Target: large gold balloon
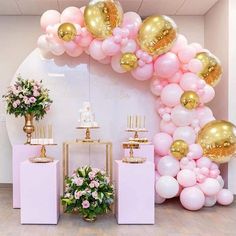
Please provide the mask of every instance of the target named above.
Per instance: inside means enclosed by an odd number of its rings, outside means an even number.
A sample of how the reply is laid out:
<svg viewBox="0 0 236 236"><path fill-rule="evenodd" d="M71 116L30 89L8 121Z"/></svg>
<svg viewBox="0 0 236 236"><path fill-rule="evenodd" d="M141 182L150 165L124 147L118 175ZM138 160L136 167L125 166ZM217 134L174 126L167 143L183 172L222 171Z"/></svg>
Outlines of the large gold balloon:
<svg viewBox="0 0 236 236"><path fill-rule="evenodd" d="M180 99L180 101L182 105L183 106L187 109L191 110L197 107L199 103L199 96L193 91L185 91L182 95Z"/></svg>
<svg viewBox="0 0 236 236"><path fill-rule="evenodd" d="M175 23L169 17L163 16L150 16L144 20L139 30L138 35L138 42L143 51L145 51L151 55L159 55L164 53L168 51L171 47L176 38L177 34L177 31Z"/></svg>
<svg viewBox="0 0 236 236"><path fill-rule="evenodd" d="M200 72L199 75L206 83L212 86L214 86L220 81L222 73L222 68L218 59L213 55L207 52L201 52L196 55L196 58L202 62L203 68Z"/></svg>
<svg viewBox="0 0 236 236"><path fill-rule="evenodd" d="M138 64L138 60L135 54L133 53L124 53L121 57L120 61L120 65L124 70L129 71L130 71L136 68Z"/></svg>
<svg viewBox="0 0 236 236"><path fill-rule="evenodd" d="M91 34L95 37L99 39L104 39L108 37L112 34L112 30L116 27L120 25L122 22L123 11L118 1L112 0L94 0L89 3L89 4L85 9L84 14L84 18L86 27Z"/></svg>
<svg viewBox="0 0 236 236"><path fill-rule="evenodd" d="M76 29L74 25L70 23L64 23L60 25L58 29L58 37L64 41L68 42L73 40L76 36L77 32L76 33Z"/></svg>
<svg viewBox="0 0 236 236"><path fill-rule="evenodd" d="M183 140L175 140L172 144L170 148L170 151L172 155L173 156L179 160L187 155L187 154L189 150L188 144Z"/></svg>
<svg viewBox="0 0 236 236"><path fill-rule="evenodd" d="M208 123L199 131L197 139L197 143L199 143L203 149L204 153L204 155L208 157L213 161L217 163L223 163L228 162L231 158L236 152L236 126L231 123L227 121L221 120L215 120Z"/></svg>

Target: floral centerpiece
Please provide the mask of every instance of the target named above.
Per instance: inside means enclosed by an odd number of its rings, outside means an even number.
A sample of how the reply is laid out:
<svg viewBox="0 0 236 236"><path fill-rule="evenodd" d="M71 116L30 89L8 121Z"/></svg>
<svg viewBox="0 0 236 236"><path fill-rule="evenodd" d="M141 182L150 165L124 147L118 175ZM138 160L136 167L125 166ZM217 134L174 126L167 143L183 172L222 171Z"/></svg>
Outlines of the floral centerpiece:
<svg viewBox="0 0 236 236"><path fill-rule="evenodd" d="M85 218L83 219L90 221L94 221L98 215L110 212L110 206L113 202L114 198L114 191L113 186L110 182L104 171L102 171L96 168L92 168L88 166L84 166L86 167L79 168L73 173L72 177L66 177L65 182L65 192L61 199L62 203L65 207L65 212L70 213L77 212Z"/></svg>
<svg viewBox="0 0 236 236"><path fill-rule="evenodd" d="M9 87L8 91L2 96L6 100L7 106L6 110L8 114L14 114L16 118L17 116L25 116L25 123L24 130L27 134L27 143L30 143L31 133L35 130L32 121L34 116L38 120L42 118L47 112L50 108L52 101L49 97L49 90L43 87L42 82L43 81L39 81L24 79L20 77L22 76L18 76L17 79L13 85Z"/></svg>

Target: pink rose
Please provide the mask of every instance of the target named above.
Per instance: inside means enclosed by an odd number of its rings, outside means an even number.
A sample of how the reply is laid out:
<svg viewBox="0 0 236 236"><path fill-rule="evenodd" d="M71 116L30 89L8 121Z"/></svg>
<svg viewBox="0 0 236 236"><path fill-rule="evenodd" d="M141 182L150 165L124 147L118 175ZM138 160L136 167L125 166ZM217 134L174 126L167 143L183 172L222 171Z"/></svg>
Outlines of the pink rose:
<svg viewBox="0 0 236 236"><path fill-rule="evenodd" d="M98 199L98 194L95 190L95 192L92 192L92 196L94 199Z"/></svg>
<svg viewBox="0 0 236 236"><path fill-rule="evenodd" d="M89 208L90 204L89 201L86 200L82 202L82 205L84 209Z"/></svg>
<svg viewBox="0 0 236 236"><path fill-rule="evenodd" d="M78 199L84 194L80 191L76 192L75 193L75 199Z"/></svg>
<svg viewBox="0 0 236 236"><path fill-rule="evenodd" d="M94 188L95 186L93 181L89 184L90 188Z"/></svg>
<svg viewBox="0 0 236 236"><path fill-rule="evenodd" d="M29 100L30 103L35 103L36 102L36 98L34 97L30 97Z"/></svg>
<svg viewBox="0 0 236 236"><path fill-rule="evenodd" d="M41 94L36 90L33 91L33 96L36 97L37 97Z"/></svg>
<svg viewBox="0 0 236 236"><path fill-rule="evenodd" d="M16 101L13 102L13 107L16 108L17 108L18 105Z"/></svg>
<svg viewBox="0 0 236 236"><path fill-rule="evenodd" d="M90 171L92 172L88 172L90 173L88 174L90 179L94 179L96 175L97 174L93 171Z"/></svg>
<svg viewBox="0 0 236 236"><path fill-rule="evenodd" d="M92 181L94 182L94 186L97 188L98 188L100 184L99 183L98 181Z"/></svg>
<svg viewBox="0 0 236 236"><path fill-rule="evenodd" d="M81 186L82 185L84 181L83 178L79 177L79 178L75 176L72 181L73 181L73 184L74 182L77 186Z"/></svg>

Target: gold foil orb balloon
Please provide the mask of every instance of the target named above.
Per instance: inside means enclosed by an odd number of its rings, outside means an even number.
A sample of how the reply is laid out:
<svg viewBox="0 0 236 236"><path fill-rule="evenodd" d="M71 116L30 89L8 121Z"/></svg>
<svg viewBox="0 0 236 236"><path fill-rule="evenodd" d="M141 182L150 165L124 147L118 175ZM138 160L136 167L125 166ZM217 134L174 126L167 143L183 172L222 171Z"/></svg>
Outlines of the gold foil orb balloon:
<svg viewBox="0 0 236 236"><path fill-rule="evenodd" d="M224 163L229 161L233 156L236 152L236 129L235 125L227 121L221 120L215 120L208 123L199 131L197 139L197 143L199 143L203 149L204 153L204 155L208 157L213 161L217 163Z"/></svg>
<svg viewBox="0 0 236 236"><path fill-rule="evenodd" d="M197 107L199 103L199 96L193 91L185 91L182 95L180 99L180 102L186 109L191 110Z"/></svg>
<svg viewBox="0 0 236 236"><path fill-rule="evenodd" d="M145 51L151 55L159 55L164 53L168 51L171 47L176 38L177 34L177 31L176 26L173 20L168 17L164 16L150 16L144 20L139 30L138 35L138 42L142 50Z"/></svg>
<svg viewBox="0 0 236 236"><path fill-rule="evenodd" d="M73 40L76 36L77 32L76 33L76 29L74 25L70 23L64 23L60 25L58 29L58 37L64 41L68 42Z"/></svg>
<svg viewBox="0 0 236 236"><path fill-rule="evenodd" d="M112 30L116 27L120 25L122 22L123 12L121 7L118 1L108 0L92 0L89 4L85 9L84 14L84 18L86 27L91 34L98 39L104 39L108 37L112 34Z"/></svg>
<svg viewBox="0 0 236 236"><path fill-rule="evenodd" d="M138 60L135 54L133 53L124 53L121 57L120 61L120 65L124 70L129 71L130 71L136 68L138 64Z"/></svg>
<svg viewBox="0 0 236 236"><path fill-rule="evenodd" d="M170 151L173 157L177 158L179 160L187 155L187 154L189 150L188 144L183 140L175 140L172 144L170 148Z"/></svg>
<svg viewBox="0 0 236 236"><path fill-rule="evenodd" d="M201 52L196 55L196 58L202 62L203 68L201 72L200 70L199 76L208 84L214 87L220 80L221 78L222 72L222 68L219 60L213 55L207 52Z"/></svg>

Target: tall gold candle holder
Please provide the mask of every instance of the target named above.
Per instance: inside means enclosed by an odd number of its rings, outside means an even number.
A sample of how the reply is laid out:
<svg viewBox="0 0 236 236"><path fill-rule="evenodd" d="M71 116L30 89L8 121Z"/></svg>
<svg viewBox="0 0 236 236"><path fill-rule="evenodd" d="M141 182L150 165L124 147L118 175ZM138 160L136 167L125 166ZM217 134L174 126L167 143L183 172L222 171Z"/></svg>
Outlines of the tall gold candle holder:
<svg viewBox="0 0 236 236"><path fill-rule="evenodd" d="M80 129L85 130L85 137L82 139L76 139L76 142L82 141L83 142L92 142L96 141L96 142L100 140L98 140L92 139L91 136L91 129L97 129L101 127L95 126L88 127L82 126L78 126L80 127L76 127L76 129Z"/></svg>

